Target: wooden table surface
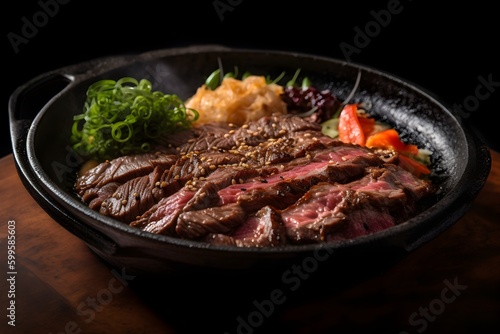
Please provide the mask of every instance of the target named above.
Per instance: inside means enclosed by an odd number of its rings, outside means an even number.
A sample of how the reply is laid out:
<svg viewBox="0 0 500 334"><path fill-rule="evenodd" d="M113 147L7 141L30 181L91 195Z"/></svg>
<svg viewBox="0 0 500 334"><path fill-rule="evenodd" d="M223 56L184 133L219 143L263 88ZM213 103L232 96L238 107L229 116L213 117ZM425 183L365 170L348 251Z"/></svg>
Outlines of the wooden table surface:
<svg viewBox="0 0 500 334"><path fill-rule="evenodd" d="M0 333L218 333L412 333L500 333L500 154L491 150L492 168L487 182L464 217L440 235L391 266L372 276L340 289L330 289L328 284L309 296L306 280L300 294L283 301L271 303L269 290L255 295L249 294L248 282L214 286L203 277L195 277L187 282L164 278L157 282L141 281L124 271L120 272L109 267L80 240L59 225L45 213L24 188L16 172L12 154L0 159L0 262L3 274L0 285ZM15 246L15 269L8 268L9 245Z"/></svg>

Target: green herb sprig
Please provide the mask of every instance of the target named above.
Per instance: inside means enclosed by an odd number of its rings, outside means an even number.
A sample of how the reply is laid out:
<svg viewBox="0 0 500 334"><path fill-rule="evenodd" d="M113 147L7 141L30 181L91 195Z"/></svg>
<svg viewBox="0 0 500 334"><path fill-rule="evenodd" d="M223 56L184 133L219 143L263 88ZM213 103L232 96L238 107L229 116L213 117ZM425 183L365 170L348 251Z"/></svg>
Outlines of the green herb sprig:
<svg viewBox="0 0 500 334"><path fill-rule="evenodd" d="M223 78L233 78L238 79L238 69L236 66L233 72L228 72L224 74L223 70L220 66L219 68L215 70L206 78L205 83L206 87L210 90L214 90L219 87L222 82ZM265 76L267 84L279 84L280 80L282 80L286 73L284 71L274 79L268 75ZM298 84L296 82L301 69L297 69L292 79L288 81L284 87L295 86ZM308 77L303 78L301 87L305 89L312 85ZM248 70L241 75L241 81L248 77L252 75Z"/></svg>

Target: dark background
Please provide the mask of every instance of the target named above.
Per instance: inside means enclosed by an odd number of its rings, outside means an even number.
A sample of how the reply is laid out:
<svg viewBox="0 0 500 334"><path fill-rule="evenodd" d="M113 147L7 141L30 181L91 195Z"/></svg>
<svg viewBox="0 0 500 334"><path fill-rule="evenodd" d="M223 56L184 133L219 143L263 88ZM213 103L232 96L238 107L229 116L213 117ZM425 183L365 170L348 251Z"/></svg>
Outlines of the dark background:
<svg viewBox="0 0 500 334"><path fill-rule="evenodd" d="M340 46L344 42L355 47L356 28L363 30L376 22L374 13L380 14L399 2L393 0L362 2L349 1L321 2L316 0L294 3L290 1L250 1L238 0L166 2L140 1L127 3L123 1L106 1L30 0L4 6L4 66L7 75L4 79L4 107L2 111L0 157L11 152L8 112L8 99L16 88L39 74L64 66L105 56L146 52L151 50L197 44L219 44L238 47L295 51L337 58L347 59ZM498 126L493 119L498 111L498 100L500 85L498 39L498 13L493 7L493 2L463 2L437 6L436 2L401 0L390 18L359 52L351 54L349 61L366 65L391 73L422 87L451 105L478 102L474 105L468 105L469 110L465 119L492 148L499 150L499 141L496 133ZM484 87L478 92L490 95L480 100L474 97L481 82L479 77L493 81L489 93ZM36 30L27 31L27 24L38 22ZM27 32L31 34L22 42L13 42L13 38L22 38ZM220 5L219 14L215 7L216 3Z"/></svg>

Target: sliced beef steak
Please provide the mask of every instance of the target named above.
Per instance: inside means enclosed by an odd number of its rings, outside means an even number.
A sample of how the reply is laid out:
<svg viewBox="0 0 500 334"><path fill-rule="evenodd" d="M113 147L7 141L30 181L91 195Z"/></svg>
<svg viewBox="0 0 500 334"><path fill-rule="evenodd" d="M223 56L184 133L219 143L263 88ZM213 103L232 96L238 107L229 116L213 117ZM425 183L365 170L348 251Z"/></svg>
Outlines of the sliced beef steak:
<svg viewBox="0 0 500 334"><path fill-rule="evenodd" d="M106 184L112 182L123 183L133 178L146 175L153 171L155 167L159 166L166 169L172 165L177 161L178 156L174 154L149 153L137 154L120 157L113 160L104 162L91 169L77 179L75 186L75 190L81 197L85 197L85 202L92 200L86 192L89 191L93 193L92 188L98 188L102 187Z"/></svg>
<svg viewBox="0 0 500 334"><path fill-rule="evenodd" d="M124 222L130 222L147 210L161 199L166 196L165 189L161 187L161 177L164 172L161 167L156 167L150 174L134 178L117 187L112 195L102 201L99 211L102 215L110 216Z"/></svg>
<svg viewBox="0 0 500 334"><path fill-rule="evenodd" d="M177 234L182 238L191 239L198 239L210 233L220 233L225 234L230 232L240 225L242 221L246 221L247 212L240 206L236 203L231 204L220 207L211 207L201 210L184 212L179 215L176 230Z"/></svg>
<svg viewBox="0 0 500 334"><path fill-rule="evenodd" d="M379 168L367 168L367 174L358 180L345 184L338 184L322 183L313 187L300 199L295 203L281 212L283 220L287 229L288 236L291 242L298 243L320 242L352 238L376 232L398 224L415 214L417 201L432 194L434 190L429 182L418 178L395 165L387 164Z"/></svg>
<svg viewBox="0 0 500 334"><path fill-rule="evenodd" d="M233 245L241 247L272 247L283 246L288 244L286 232L286 228L282 221L281 216L277 210L269 206L265 206L247 219L245 223L232 230L231 233L226 234L216 233L209 233L204 240L215 245Z"/></svg>
<svg viewBox="0 0 500 334"><path fill-rule="evenodd" d="M211 203L210 207L200 209L186 205L177 208L179 212L176 232L183 238L200 239L210 233L223 233L215 228L223 230L227 233L248 223L249 217L258 216L257 212L268 205L274 209L284 209L293 204L308 191L314 185L320 182L337 182L344 183L361 177L368 166L377 166L383 163L378 157L366 150L351 146L347 149L344 147L336 146L343 154L318 154L314 162L298 165L292 164L289 168L284 165L263 167L259 170L253 169L247 169L248 173L235 176L228 177L226 183L220 182L211 188L210 200L202 203ZM204 191L193 195L189 202L193 202L201 193L205 199L207 195L207 187L201 187ZM221 173L220 169L206 179L210 180L213 175ZM251 173L258 171L258 177ZM162 208L158 209L162 212L167 212ZM239 182L228 182L237 179ZM330 160L337 157L337 161ZM164 219L163 224L168 222ZM235 211L234 215L229 213ZM218 189L217 193L212 193ZM168 224L173 224L169 220ZM158 222L153 223L158 226Z"/></svg>
<svg viewBox="0 0 500 334"><path fill-rule="evenodd" d="M321 133L321 125L294 115L264 117L241 127L227 124L209 124L163 137L163 153L130 155L102 163L77 179L75 190L82 200L94 210L147 232L206 242L216 245L229 245L241 247L274 247L283 245L321 242L350 239L383 230L405 221L417 212L420 201L432 195L435 190L430 182L417 177L398 166L398 154L392 151L374 150L356 145L342 143Z"/></svg>
<svg viewBox="0 0 500 334"><path fill-rule="evenodd" d="M218 150L229 150L244 146L256 146L271 139L282 138L294 133L314 131L320 133L321 129L320 124L309 122L297 116L290 115L288 116L281 115L279 116L267 116L238 128L230 125L221 124L217 125L212 124L204 126L201 131L197 131L195 137L184 144L180 146L180 151L184 154L191 152L203 152L211 149ZM218 131L213 128L220 128Z"/></svg>
<svg viewBox="0 0 500 334"><path fill-rule="evenodd" d="M252 169L240 168L219 168L206 178L192 180L174 194L161 200L130 223L131 226L139 227L144 230L165 231L170 231L169 226L175 225L180 213L195 210L201 210L218 204L221 199L217 191L237 182L234 180L243 180L256 175L256 171Z"/></svg>
<svg viewBox="0 0 500 334"><path fill-rule="evenodd" d="M159 202L155 204L140 216L136 217L136 219L131 222L130 225L152 233L176 236L175 230L178 216L182 211L183 208L194 195L194 191L184 188L170 196L162 198Z"/></svg>

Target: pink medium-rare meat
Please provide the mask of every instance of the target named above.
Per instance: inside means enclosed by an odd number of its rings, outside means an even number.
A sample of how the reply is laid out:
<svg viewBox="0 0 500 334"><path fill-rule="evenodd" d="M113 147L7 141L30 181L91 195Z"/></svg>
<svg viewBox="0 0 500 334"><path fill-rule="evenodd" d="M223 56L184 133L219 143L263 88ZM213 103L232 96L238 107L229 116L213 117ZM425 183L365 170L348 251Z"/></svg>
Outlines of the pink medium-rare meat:
<svg viewBox="0 0 500 334"><path fill-rule="evenodd" d="M166 153L125 157L101 164L80 177L75 184L81 199L95 210L147 232L206 242L216 245L229 245L241 247L273 247L288 244L315 243L350 239L384 230L403 222L418 212L420 202L434 194L435 189L430 181L419 178L398 166L398 155L395 151L371 149L352 144L346 144L322 134L320 125L294 115L267 116L239 127L226 124L208 124L182 132L177 136L165 136Z"/></svg>
<svg viewBox="0 0 500 334"><path fill-rule="evenodd" d="M416 210L417 200L430 195L434 191L428 182L417 178L410 173L392 164L388 164L380 167L367 169L367 174L360 179L346 184L336 184L322 183L315 186L306 194L294 204L281 212L283 221L287 229L289 239L296 243L328 241L352 238L373 233L401 223L410 217Z"/></svg>

